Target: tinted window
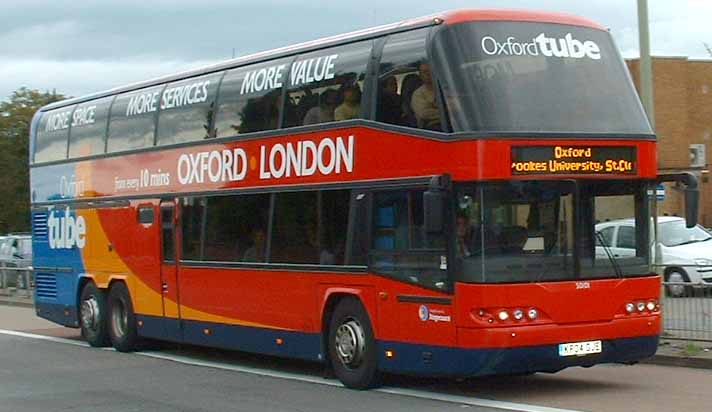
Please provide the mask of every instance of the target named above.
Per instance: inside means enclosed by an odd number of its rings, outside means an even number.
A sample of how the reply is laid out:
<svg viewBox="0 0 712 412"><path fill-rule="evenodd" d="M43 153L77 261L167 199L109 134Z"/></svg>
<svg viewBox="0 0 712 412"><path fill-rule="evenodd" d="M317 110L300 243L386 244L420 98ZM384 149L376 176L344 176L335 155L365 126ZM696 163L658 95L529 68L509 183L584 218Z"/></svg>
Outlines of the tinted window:
<svg viewBox="0 0 712 412"><path fill-rule="evenodd" d="M113 100L113 96L97 100L88 102L78 105L72 116L72 122L70 134L69 153L69 157L80 157L93 155L103 153L105 148L105 143L106 129L109 109Z"/></svg>
<svg viewBox="0 0 712 412"><path fill-rule="evenodd" d="M620 226L618 231L617 242L616 246L620 248L636 249L635 230L632 226Z"/></svg>
<svg viewBox="0 0 712 412"><path fill-rule="evenodd" d="M433 39L433 56L453 130L546 132L625 133L652 134L651 129L630 78L629 72L613 43L609 32L591 28L529 22L475 22L440 27Z"/></svg>
<svg viewBox="0 0 712 412"><path fill-rule="evenodd" d="M190 260L237 262L265 262L267 230L270 196L266 194L255 195L220 196L183 199L183 236L184 258Z"/></svg>
<svg viewBox="0 0 712 412"><path fill-rule="evenodd" d="M222 74L214 74L169 84L161 94L160 109L157 137L158 145L172 144L215 137L215 132L212 126L216 93Z"/></svg>
<svg viewBox="0 0 712 412"><path fill-rule="evenodd" d="M605 243L605 245L601 245L602 246L612 247L613 236L615 228L615 226L610 226L605 228L600 231L600 235ZM596 239L596 245L600 245L600 240L601 240L598 236Z"/></svg>
<svg viewBox="0 0 712 412"><path fill-rule="evenodd" d="M361 100L366 69L370 55L372 42L368 41L319 51L300 56L291 67L284 122L285 127L322 123L338 120L347 120L361 117Z"/></svg>
<svg viewBox="0 0 712 412"><path fill-rule="evenodd" d="M295 192L293 193L282 193L275 195L275 213L271 244L270 263L290 263L315 264L319 262L318 236L317 207L317 192Z"/></svg>
<svg viewBox="0 0 712 412"><path fill-rule="evenodd" d="M215 127L215 134L219 137L232 136L238 134L266 130L276 129L279 125L282 87L287 77L290 59L282 59L254 65L228 71L221 84Z"/></svg>
<svg viewBox="0 0 712 412"><path fill-rule="evenodd" d="M318 198L319 204L319 263L325 265L344 265L346 239L347 235L349 214L350 195L349 191L341 190L336 191L321 191Z"/></svg>
<svg viewBox="0 0 712 412"><path fill-rule="evenodd" d="M154 211L152 206L147 206L143 207L138 208L138 219L139 223L144 224L152 224L154 220Z"/></svg>
<svg viewBox="0 0 712 412"><path fill-rule="evenodd" d="M171 204L161 205L161 223L162 235L163 257L163 261L175 261L174 231L174 213L175 207Z"/></svg>
<svg viewBox="0 0 712 412"><path fill-rule="evenodd" d="M53 110L45 113L40 120L37 132L34 160L36 162L41 162L65 159L67 154L67 143L69 130L71 123L71 116L75 106Z"/></svg>
<svg viewBox="0 0 712 412"><path fill-rule="evenodd" d="M112 152L136 149L153 146L155 125L155 116L161 101L161 92L165 86L160 86L124 94L118 96L112 107L107 148L108 152Z"/></svg>
<svg viewBox="0 0 712 412"><path fill-rule="evenodd" d="M446 286L447 278L446 274L447 264L444 238L440 235L428 235L424 232L422 222L423 190L412 191L390 191L375 194L373 202L372 245L370 264L374 271L390 275L401 280L443 290ZM420 217L415 216L419 213Z"/></svg>
<svg viewBox="0 0 712 412"><path fill-rule="evenodd" d="M427 60L426 51L426 43L427 29L391 35L384 47L380 64L378 87L377 120L388 123L412 127L440 130L440 114L437 108L432 87L428 84L424 85L423 79L429 82L430 67Z"/></svg>

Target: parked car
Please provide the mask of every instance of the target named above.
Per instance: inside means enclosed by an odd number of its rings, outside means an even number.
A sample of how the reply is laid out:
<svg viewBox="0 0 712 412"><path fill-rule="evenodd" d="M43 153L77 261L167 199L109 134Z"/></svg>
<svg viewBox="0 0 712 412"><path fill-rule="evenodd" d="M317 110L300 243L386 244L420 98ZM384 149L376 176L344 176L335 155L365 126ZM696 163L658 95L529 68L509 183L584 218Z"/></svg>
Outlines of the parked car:
<svg viewBox="0 0 712 412"><path fill-rule="evenodd" d="M686 227L685 219L678 217L666 217L658 217L658 242L653 248L651 256L659 255L659 272L666 282L712 285L712 234L700 225L690 228ZM614 257L635 256L635 228L633 219L622 219L596 224L596 231L600 232ZM668 295L681 296L691 293L691 288L683 285L670 285L666 287ZM596 253L598 257L606 256L603 246L596 246Z"/></svg>
<svg viewBox="0 0 712 412"><path fill-rule="evenodd" d="M0 271L3 267L12 268L22 268L31 266L32 262L32 239L30 234L9 234L0 238ZM21 288L25 288L25 278L16 271L5 271L5 275L7 286L16 286ZM30 282L33 283L33 277L30 273Z"/></svg>

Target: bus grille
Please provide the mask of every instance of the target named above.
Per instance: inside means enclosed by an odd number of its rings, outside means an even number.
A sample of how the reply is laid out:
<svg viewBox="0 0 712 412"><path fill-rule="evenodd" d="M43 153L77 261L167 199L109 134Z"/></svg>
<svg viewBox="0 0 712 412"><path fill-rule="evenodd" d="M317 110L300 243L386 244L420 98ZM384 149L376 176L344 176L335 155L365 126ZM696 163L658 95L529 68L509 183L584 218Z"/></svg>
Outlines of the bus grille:
<svg viewBox="0 0 712 412"><path fill-rule="evenodd" d="M38 273L35 275L36 289L36 295L39 297L44 298L57 299L57 281L55 275L43 273Z"/></svg>
<svg viewBox="0 0 712 412"><path fill-rule="evenodd" d="M44 240L47 239L48 233L48 228L47 224L48 214L47 212L38 212L33 215L33 234L36 239L40 239Z"/></svg>

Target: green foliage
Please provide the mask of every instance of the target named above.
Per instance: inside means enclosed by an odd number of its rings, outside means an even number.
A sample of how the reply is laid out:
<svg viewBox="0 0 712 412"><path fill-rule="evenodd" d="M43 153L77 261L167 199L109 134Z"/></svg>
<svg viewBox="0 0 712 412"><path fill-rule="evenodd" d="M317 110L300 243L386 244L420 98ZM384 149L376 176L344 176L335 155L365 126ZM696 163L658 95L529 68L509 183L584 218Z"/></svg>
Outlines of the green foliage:
<svg viewBox="0 0 712 412"><path fill-rule="evenodd" d="M30 123L35 112L41 107L47 104L64 99L62 95L54 93L31 90L23 87L14 92L8 100L0 102L0 233L26 231L30 231L28 152Z"/></svg>

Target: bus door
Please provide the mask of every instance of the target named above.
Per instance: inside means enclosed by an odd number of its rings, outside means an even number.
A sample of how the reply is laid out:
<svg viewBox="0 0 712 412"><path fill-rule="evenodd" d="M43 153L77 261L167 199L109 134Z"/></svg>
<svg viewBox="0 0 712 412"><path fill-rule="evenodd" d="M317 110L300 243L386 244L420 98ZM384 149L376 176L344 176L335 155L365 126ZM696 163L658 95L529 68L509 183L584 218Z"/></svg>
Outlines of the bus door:
<svg viewBox="0 0 712 412"><path fill-rule="evenodd" d="M164 331L169 338L180 339L180 313L178 293L178 249L177 232L176 228L178 224L177 204L175 200L163 200L160 205L161 213L161 289L165 329Z"/></svg>

